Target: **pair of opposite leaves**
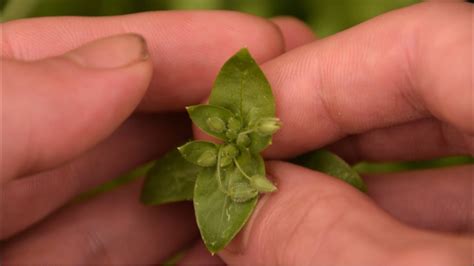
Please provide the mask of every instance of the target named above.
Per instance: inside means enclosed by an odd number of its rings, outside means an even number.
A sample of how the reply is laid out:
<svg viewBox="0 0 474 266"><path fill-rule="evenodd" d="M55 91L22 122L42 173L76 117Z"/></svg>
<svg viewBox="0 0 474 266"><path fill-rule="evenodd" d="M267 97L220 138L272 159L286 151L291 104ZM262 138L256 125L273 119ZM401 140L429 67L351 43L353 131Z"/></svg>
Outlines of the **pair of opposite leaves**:
<svg viewBox="0 0 474 266"><path fill-rule="evenodd" d="M243 227L255 208L258 198L258 192L271 192L276 189L272 183L265 178L265 168L263 159L260 154L271 142L272 134L276 132L280 125L275 115L275 103L271 88L262 71L246 49L242 49L224 64L214 84L209 101L209 105L200 105L188 107L188 112L193 122L205 132L222 140L224 144L218 144L202 141L192 141L170 152L156 162L154 166L147 175L141 197L142 202L148 205L153 205L188 200L193 200L197 222L203 241L211 253L215 253L227 245ZM365 189L362 180L352 168L339 158L328 152L321 151L298 158L295 162L301 165L333 175L363 190Z"/></svg>

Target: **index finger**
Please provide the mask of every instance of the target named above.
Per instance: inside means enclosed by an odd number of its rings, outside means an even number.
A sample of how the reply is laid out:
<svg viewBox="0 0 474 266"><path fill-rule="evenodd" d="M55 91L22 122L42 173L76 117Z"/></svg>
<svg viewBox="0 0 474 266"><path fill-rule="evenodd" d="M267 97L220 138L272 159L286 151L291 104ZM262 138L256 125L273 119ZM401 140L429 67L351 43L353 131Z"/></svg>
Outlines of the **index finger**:
<svg viewBox="0 0 474 266"><path fill-rule="evenodd" d="M242 47L248 47L260 64L284 52L284 43L280 30L273 23L262 18L230 11L218 11L164 12L153 12L122 16L89 18L83 17L50 17L13 21L0 25L0 30L3 34L0 57L28 60L36 60L58 55L96 39L128 32L138 33L148 39L150 55L154 64L154 74L150 88L141 105L141 110L154 111L173 111L198 102L206 96L219 69L226 59Z"/></svg>
<svg viewBox="0 0 474 266"><path fill-rule="evenodd" d="M466 3L424 3L386 14L344 32L294 50L266 63L262 67L273 86L277 101L278 114L284 125L274 139L274 144L268 152L269 157L288 157L317 148L349 135L360 134L374 129L390 127L429 117L434 117L463 131L466 143L464 152L473 152L473 146L469 147L474 131L472 104L472 17L473 5ZM443 139L435 139L432 145L444 145Z"/></svg>

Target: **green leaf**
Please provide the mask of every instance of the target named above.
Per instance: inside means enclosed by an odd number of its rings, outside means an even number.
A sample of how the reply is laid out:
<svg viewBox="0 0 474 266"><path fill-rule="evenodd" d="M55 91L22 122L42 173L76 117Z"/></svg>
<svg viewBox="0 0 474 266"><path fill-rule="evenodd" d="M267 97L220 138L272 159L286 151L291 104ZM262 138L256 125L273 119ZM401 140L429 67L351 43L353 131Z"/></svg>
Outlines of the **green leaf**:
<svg viewBox="0 0 474 266"><path fill-rule="evenodd" d="M187 107L188 114L196 126L197 126L205 132L222 140L227 140L226 134L226 130L221 131L211 128L212 123L210 123L209 119L216 118L221 120L225 124L234 116L232 112L225 108L213 105L196 105Z"/></svg>
<svg viewBox="0 0 474 266"><path fill-rule="evenodd" d="M225 63L220 71L215 83L209 100L210 104L223 107L233 112L236 116L241 118L244 128L248 126L250 122L255 122L263 118L270 118L275 116L275 106L274 97L269 83L261 70L247 49L242 49ZM261 136L254 132L249 134L251 141L249 149L255 154L261 151L271 143L271 136Z"/></svg>
<svg viewBox="0 0 474 266"><path fill-rule="evenodd" d="M217 161L217 145L213 143L205 141L191 141L182 146L178 148L183 158L192 163L203 167L207 167L214 166Z"/></svg>
<svg viewBox="0 0 474 266"><path fill-rule="evenodd" d="M275 185L263 175L253 175L251 178L251 185L260 192L262 192L266 193L275 191L277 189Z"/></svg>
<svg viewBox="0 0 474 266"><path fill-rule="evenodd" d="M259 192L272 192L277 189L265 176L265 168L263 158L258 154L271 143L272 136L281 126L279 119L275 117L275 106L274 99L270 86L263 73L247 49L242 49L225 63L216 80L210 99L210 104L191 106L186 109L194 123L205 132L222 140L222 144L217 145L213 143L202 141L194 141L181 146L178 150L159 161L146 180L141 200L148 204L156 204L193 198L197 223L206 246L213 254L225 247L245 225L256 206Z"/></svg>
<svg viewBox="0 0 474 266"><path fill-rule="evenodd" d="M247 150L241 150L240 156L237 159L238 162L242 169L248 176L259 175L265 176L266 171L265 168L264 159L259 155L261 154L254 154L250 152Z"/></svg>
<svg viewBox="0 0 474 266"><path fill-rule="evenodd" d="M141 201L147 205L153 205L188 200L192 200L193 196L195 181L198 174L202 168L185 160L177 149L174 149L158 160L146 176L141 195Z"/></svg>
<svg viewBox="0 0 474 266"><path fill-rule="evenodd" d="M194 196L194 205L197 222L203 240L208 249L213 253L217 252L228 244L243 227L253 211L256 205L258 197L249 200L244 202L234 202L226 192L227 192L232 185L241 182L249 182L234 165L220 169L222 187L219 186L219 182L217 178L217 168L205 168L198 176L195 187ZM251 175L258 174L265 175L265 170L263 161L259 155L253 155L248 152L242 152L237 159L242 168Z"/></svg>
<svg viewBox="0 0 474 266"><path fill-rule="evenodd" d="M237 182L230 185L228 193L231 198L234 202L239 203L245 202L254 198L258 195L259 191L254 187L246 181L242 181L244 182Z"/></svg>
<svg viewBox="0 0 474 266"><path fill-rule="evenodd" d="M293 161L297 164L314 170L319 171L340 179L364 192L368 191L364 182L357 172L348 164L345 161L335 154L325 150L318 150L301 156Z"/></svg>

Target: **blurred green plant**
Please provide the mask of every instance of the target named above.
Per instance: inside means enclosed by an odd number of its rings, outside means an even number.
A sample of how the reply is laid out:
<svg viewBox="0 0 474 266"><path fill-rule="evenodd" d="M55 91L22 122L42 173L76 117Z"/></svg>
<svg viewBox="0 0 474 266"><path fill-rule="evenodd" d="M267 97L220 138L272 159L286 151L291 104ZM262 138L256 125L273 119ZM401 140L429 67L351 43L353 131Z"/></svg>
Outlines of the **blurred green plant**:
<svg viewBox="0 0 474 266"><path fill-rule="evenodd" d="M388 173L418 170L427 169L447 167L459 165L470 164L474 164L474 158L465 156L455 156L451 157L447 157L431 160L414 161L402 162L387 162L381 163L361 162L354 165L352 168L361 174Z"/></svg>

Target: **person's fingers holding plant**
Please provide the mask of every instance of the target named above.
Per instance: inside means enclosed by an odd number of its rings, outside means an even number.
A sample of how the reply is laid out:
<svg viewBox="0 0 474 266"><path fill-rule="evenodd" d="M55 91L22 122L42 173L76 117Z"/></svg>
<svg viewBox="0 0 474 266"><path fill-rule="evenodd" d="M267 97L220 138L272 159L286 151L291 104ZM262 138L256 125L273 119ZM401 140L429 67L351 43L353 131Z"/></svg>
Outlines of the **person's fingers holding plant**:
<svg viewBox="0 0 474 266"><path fill-rule="evenodd" d="M276 94L277 114L283 122L282 130L275 135L274 143L265 154L266 158L285 159L331 144L329 148L351 161L368 160L378 161L427 159L451 155L472 155L472 49L472 5L465 3L425 3L387 14L341 33L296 49L261 65ZM279 191L262 198L247 226L234 242L219 254L225 263L236 265L250 264L261 265L394 265L467 265L471 263L472 241L472 165L442 169L412 172L366 178L370 198L345 184L327 176L285 162L269 162L268 167L269 174L276 182Z"/></svg>
<svg viewBox="0 0 474 266"><path fill-rule="evenodd" d="M196 238L196 231L189 206L179 205L148 209L138 202L140 184L135 184L77 204L66 205L76 196L138 165L155 158L186 139L191 134L188 121L179 113L172 113L203 98L211 86L212 79L220 64L235 50L243 46L249 47L259 61L263 62L283 52L285 44L281 33L275 25L263 19L231 12L163 12L104 18L46 18L16 21L2 24L2 72L4 105L2 109L2 127L1 224L0 237L3 241L0 253L5 264L32 263L64 264L89 263L158 263ZM215 22L209 25L209 17Z"/></svg>
<svg viewBox="0 0 474 266"><path fill-rule="evenodd" d="M468 52L466 42L472 34L467 28L472 7L460 5L441 6L426 4L390 14L333 37L295 50L262 66L276 91L278 112L284 124L281 134L277 135L274 147L266 154L268 158L286 158L343 139L332 148L347 159L412 159L471 152L469 114L466 109L470 96L465 92ZM24 203L21 207L13 205L2 216L21 222L19 226L15 223L1 236L7 239L54 211L79 192L116 175L119 169L125 169L154 157L187 137L186 123L179 123L168 117L130 119L118 132L107 138L138 104L144 111L175 111L205 98L217 69L227 56L246 45L261 63L294 45L289 40L283 43L275 27L254 18L229 20L229 14L218 15L211 31L204 19L189 18L184 12L148 18L157 29L156 36L144 29L141 16L124 16L129 31L139 32L148 40L154 69L151 86L145 86L132 97L119 93L107 111L125 103L130 108L106 114L94 100L97 109L84 107L90 112L80 113L74 101L61 120L47 112L44 132L59 134L54 128L59 121L69 125L63 135L42 135L30 143L52 142L53 153L46 148L40 161L19 155L1 180L8 180L7 193L10 203ZM456 265L468 260L469 238L426 232L403 225L381 211L366 197L339 181L286 163L274 162L268 164L269 172L279 184L278 193L263 199L249 225L239 238L220 255L229 264L296 264L379 264L393 258L393 253L401 254L393 263L412 264L433 257L433 263ZM137 203L139 183L80 205L65 208L28 231L7 242L2 251L5 262L86 263L155 263L196 238L190 212L184 211L190 206L146 208ZM26 59L38 59L60 54L100 36L118 33L125 29L113 19L64 19L38 20L34 25L54 31L38 39L27 20L9 24L9 33L22 29L27 32L10 40L2 56ZM369 194L400 219L419 211L423 217L436 214L436 208L425 208L421 205L403 206L379 192L386 188L389 196L414 184L407 181L398 182L389 176L372 187L369 179ZM469 190L443 190L444 175L461 175L460 181L470 185L470 167L454 171L444 170L433 187L454 203L469 197ZM60 42L57 29L49 26L67 20L71 30L85 28L84 34ZM120 78L110 83L127 92L131 82L127 75L119 74ZM81 82L102 88L110 79L81 78ZM442 101L449 80L458 91L449 101ZM201 39L190 33L201 29L216 33ZM136 85L147 84L146 71L138 71ZM78 99L85 102L97 95L78 90ZM20 173L31 175L34 168L51 171L13 180ZM21 211L30 204L36 204L34 216ZM53 98L36 97L48 106L59 101ZM238 32L230 21L235 21L240 27L247 25L250 31ZM451 219L455 223L444 228L451 229L470 219ZM18 120L6 124L17 136ZM283 34L291 33L291 26L279 26ZM68 80L59 75L55 83L68 84ZM74 77L76 72L65 67L62 72ZM199 258L203 255L198 244L194 250ZM141 104L138 95L149 88ZM412 223L422 227L427 225L414 218ZM42 116L45 112L39 108L31 113ZM420 182L426 179L426 174L417 172ZM81 127L71 124L72 119L79 119ZM450 42L460 49L446 49ZM440 148L438 140L451 144ZM439 131L440 120L448 126ZM107 28L106 32L98 34L97 28ZM88 176L87 180L76 183L81 176ZM431 228L441 228L440 223L432 223ZM227 43L224 47L210 45L216 43ZM89 138L77 137L77 130ZM166 131L169 136L155 140ZM417 190L412 193L406 196L416 198ZM177 130L164 130L173 124ZM422 140L426 144L411 148ZM23 84L38 83L25 79ZM59 170L49 169L61 163ZM43 45L28 46L32 41ZM183 30L178 21L185 21ZM355 145L355 150L343 142ZM87 151L86 155L70 161ZM440 219L445 227L447 219Z"/></svg>
<svg viewBox="0 0 474 266"><path fill-rule="evenodd" d="M472 137L472 90L470 82L472 75L470 64L472 30L469 23L472 13L472 5L465 3L425 3L387 14L329 38L314 43L288 53L263 65L263 69L276 86L277 105L280 109L279 115L285 125L275 137L274 144L266 155L271 159L307 151L325 145L350 161L355 162L363 160L380 161L432 159L441 156L473 154ZM426 203L422 206L413 204L405 207L418 208L418 211L441 223L450 217L438 212L446 209ZM470 210L469 205L461 205L464 211L456 213L459 223L452 225L450 230L470 230L471 219L463 219ZM427 189L436 185L448 187L453 183L467 183L471 177L467 170L455 180L451 179L424 184ZM447 196L445 200L446 208L454 208L457 202L465 202L470 195L468 190L458 195ZM297 78L284 78L296 68L300 69ZM413 187L410 199L417 199L417 189ZM296 105L301 108L289 108ZM430 228L436 229L431 223Z"/></svg>

